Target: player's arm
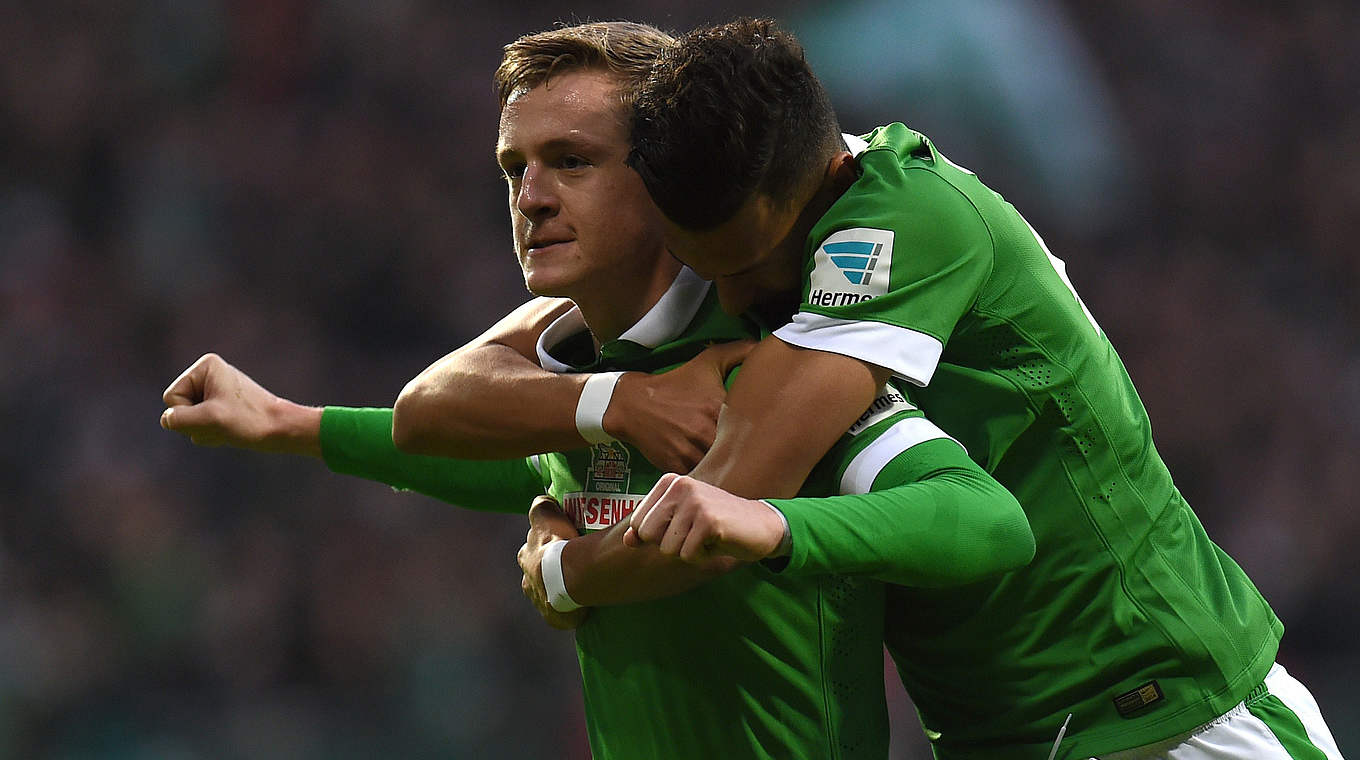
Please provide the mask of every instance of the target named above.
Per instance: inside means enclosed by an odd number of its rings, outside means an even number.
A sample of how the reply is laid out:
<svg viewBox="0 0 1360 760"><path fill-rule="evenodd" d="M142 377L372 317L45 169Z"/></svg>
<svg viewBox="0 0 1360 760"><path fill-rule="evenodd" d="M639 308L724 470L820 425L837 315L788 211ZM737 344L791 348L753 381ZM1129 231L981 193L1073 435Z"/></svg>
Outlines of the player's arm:
<svg viewBox="0 0 1360 760"><path fill-rule="evenodd" d="M870 404L889 373L871 365L836 354L800 349L769 337L748 354L720 413L717 440L691 476L737 494L758 497L794 496L818 460ZM624 543L628 526L616 526L610 530L571 540L558 556L562 581L573 601L583 605L617 604L663 597L689 590L736 566L731 556L726 564L715 561L716 553L679 555L678 546L666 543L664 552L659 540ZM777 530L770 548L779 542L784 524L763 504L760 511L742 513L753 521L745 527L769 537L768 531ZM530 583L542 584L541 546L521 564ZM559 572L559 567L549 566L550 575ZM654 488L649 500L660 493Z"/></svg>
<svg viewBox="0 0 1360 760"><path fill-rule="evenodd" d="M841 458L838 474L842 496L751 501L689 477L667 476L645 499L632 518L629 543L655 544L660 552L704 563L717 553L752 561L786 556L780 564L782 573L866 575L900 585L933 587L963 584L1029 563L1036 548L1025 513L1014 497L967 456L962 447L917 413L879 423L868 444ZM831 456L838 457L844 446L838 446Z"/></svg>
<svg viewBox="0 0 1360 760"><path fill-rule="evenodd" d="M394 447L391 436L392 410L306 406L275 395L221 357L210 352L192 364L163 393L164 410L160 419L162 426L203 446L226 446L268 453L288 453L321 458L334 471L375 480L406 490L413 490L470 508L523 513L532 497L543 492L543 482L525 459L469 463L456 460L403 454Z"/></svg>
<svg viewBox="0 0 1360 760"><path fill-rule="evenodd" d="M588 444L577 418L598 418L604 435L633 444L652 462L665 470L688 471L706 451L715 434L717 413L726 392L722 382L729 368L742 359L750 344L730 344L709 349L682 367L662 375L624 372L602 402L597 394L583 399L582 392L590 375L554 373L538 365L537 342L543 330L572 305L567 300L539 298L520 307L473 341L438 360L406 385L396 401L392 435L399 449L410 453L481 459L492 459L579 448Z"/></svg>
<svg viewBox="0 0 1360 760"><path fill-rule="evenodd" d="M790 497L796 494L815 465L873 401L890 376L890 371L842 354L800 348L771 336L762 341L749 355L734 381L721 411L714 445L689 475L735 494L756 498Z"/></svg>
<svg viewBox="0 0 1360 760"><path fill-rule="evenodd" d="M321 408L302 405L277 396L216 354L210 353L201 357L176 378L163 393L164 410L159 422L165 429L184 435L197 445L210 447L225 446L269 453L289 453L317 457L321 456L320 440Z"/></svg>
<svg viewBox="0 0 1360 760"><path fill-rule="evenodd" d="M741 562L729 556L710 556L702 561L688 562L662 552L655 545L632 549L622 540L629 524L624 520L608 529L570 538L548 562L544 562L549 545L561 537L545 532L545 528L565 521L560 508L546 506L530 514L530 530L517 558L525 576L522 585L526 594L545 617L551 617L555 611L566 611L577 605L586 607L630 603L666 597L687 591L735 569ZM556 586L567 596L568 604L555 607L549 603L544 574L556 578Z"/></svg>
<svg viewBox="0 0 1360 760"><path fill-rule="evenodd" d="M319 442L324 462L332 471L383 483L398 489L418 492L458 506L484 511L524 514L534 498L544 493L544 477L535 465L536 457L495 460L471 460L410 454L397 450L391 438L393 411L387 408L325 407L321 416Z"/></svg>
<svg viewBox="0 0 1360 760"><path fill-rule="evenodd" d="M856 458L857 470L842 474L843 488L857 492L826 499L801 498L768 500L787 519L789 543L788 563L781 572L793 575L828 573L869 576L902 586L935 587L965 584L1027 564L1035 555L1035 540L1026 515L1015 497L969 458L959 443L944 437L925 440L883 462L894 447L896 436L886 435L874 443L886 446L888 451Z"/></svg>

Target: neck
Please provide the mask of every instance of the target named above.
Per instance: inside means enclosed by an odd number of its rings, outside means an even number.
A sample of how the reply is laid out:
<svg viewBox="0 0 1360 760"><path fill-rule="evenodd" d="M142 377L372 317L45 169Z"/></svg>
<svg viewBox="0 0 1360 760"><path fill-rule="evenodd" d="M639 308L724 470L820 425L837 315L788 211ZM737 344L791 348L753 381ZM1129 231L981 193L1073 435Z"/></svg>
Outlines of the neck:
<svg viewBox="0 0 1360 760"><path fill-rule="evenodd" d="M804 248L809 235L816 224L855 181L857 174L853 157L847 152L842 152L832 159L818 183L807 188L800 198L802 205L788 233L777 247L770 263L772 273L786 289L792 279L793 287L801 280Z"/></svg>
<svg viewBox="0 0 1360 760"><path fill-rule="evenodd" d="M623 272L619 280L606 289L593 291L573 300L581 311L582 316L594 339L597 349L604 343L617 339L652 309L671 286L682 265L667 254L662 256L653 268L635 274Z"/></svg>

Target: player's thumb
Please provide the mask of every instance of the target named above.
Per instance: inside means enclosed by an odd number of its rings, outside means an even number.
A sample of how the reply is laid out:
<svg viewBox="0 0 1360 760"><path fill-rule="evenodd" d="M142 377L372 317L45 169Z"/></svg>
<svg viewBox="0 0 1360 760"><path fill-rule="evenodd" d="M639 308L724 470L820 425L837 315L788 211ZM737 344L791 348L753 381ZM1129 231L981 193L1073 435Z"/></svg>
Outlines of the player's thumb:
<svg viewBox="0 0 1360 760"><path fill-rule="evenodd" d="M566 516L558 503L553 497L546 495L539 495L532 503L528 513L528 517L531 527L540 525L551 520L557 520L566 521Z"/></svg>
<svg viewBox="0 0 1360 760"><path fill-rule="evenodd" d="M210 410L205 408L205 404L183 404L167 407L160 416L160 423L163 428L170 431L183 432L201 427L209 420Z"/></svg>

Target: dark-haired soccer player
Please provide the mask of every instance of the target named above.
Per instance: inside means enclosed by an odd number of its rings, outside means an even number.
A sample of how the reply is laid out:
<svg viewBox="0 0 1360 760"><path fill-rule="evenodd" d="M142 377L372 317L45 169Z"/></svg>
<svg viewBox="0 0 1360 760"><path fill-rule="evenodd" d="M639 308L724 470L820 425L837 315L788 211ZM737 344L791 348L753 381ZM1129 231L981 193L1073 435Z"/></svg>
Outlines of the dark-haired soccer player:
<svg viewBox="0 0 1360 760"><path fill-rule="evenodd" d="M856 551L840 575L781 576L758 564L745 565L682 595L597 609L576 631L592 752L596 758L883 758L887 751L886 713L882 691L883 582L929 575L936 582L963 583L1022 564L1033 554L1032 537L1018 503L902 395L888 391L851 426L808 481L808 495L847 494L817 501L823 508L866 516L930 496L914 519L949 523L954 535L910 552L914 527L905 522L883 531L865 519L818 547L832 561L844 555L837 543L900 535L880 557ZM641 25L610 23L556 29L511 43L497 75L503 107L496 155L507 179L515 245L527 286L536 293L572 298L569 312L535 304L507 323L553 317L531 352L567 386L566 372L663 370L693 357L711 343L758 336L751 321L723 314L709 284L671 258L661 243L660 218L636 175L627 165L626 94L669 38ZM602 424L615 374L592 374L574 404L579 421L568 436L582 435L594 445L568 452L494 462L405 455L393 447L393 410L302 407L275 397L218 357L209 354L167 388L162 424L201 443L320 455L332 469L414 489L461 505L522 514L536 495L548 494L566 506L576 529L599 532L626 517L663 473L634 446L608 439ZM662 556L625 549L632 582L649 584L655 597L676 577L702 579L714 574ZM716 361L698 365L720 387L726 368ZM780 524L776 513L758 502L768 522ZM932 551L951 555L947 567L932 559Z"/></svg>
<svg viewBox="0 0 1360 760"><path fill-rule="evenodd" d="M1036 533L1037 555L1029 565L960 589L890 588L887 640L939 758L1045 758L1064 724L1059 757L1279 758L1340 757L1307 690L1274 662L1283 626L1243 571L1208 538L1153 447L1147 415L1119 358L1056 259L1016 209L902 123L881 127L860 138L842 138L832 107L794 39L768 20L744 20L691 32L667 50L635 99L631 159L666 218L668 249L717 285L724 307L739 312L772 294L802 294L796 315L753 351L728 399L715 444L694 474L777 465L795 483L849 419L791 414L837 394L868 403L870 392L844 379L862 373L910 382L927 413L1020 500ZM685 493L631 519L642 541L678 530L688 543L713 543L704 498ZM789 513L793 552L820 527ZM723 504L727 531L742 522Z"/></svg>

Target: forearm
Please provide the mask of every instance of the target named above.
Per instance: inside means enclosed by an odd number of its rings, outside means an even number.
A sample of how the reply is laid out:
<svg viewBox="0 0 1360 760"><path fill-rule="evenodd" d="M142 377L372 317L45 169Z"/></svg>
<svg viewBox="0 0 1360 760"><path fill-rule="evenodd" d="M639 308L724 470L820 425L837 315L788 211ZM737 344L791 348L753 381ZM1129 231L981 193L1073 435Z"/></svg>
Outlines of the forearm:
<svg viewBox="0 0 1360 760"><path fill-rule="evenodd" d="M277 453L288 453L319 458L322 456L320 433L323 411L321 407L312 407L303 405L281 398L276 398L270 406L270 415L274 421L273 432L260 446L258 450Z"/></svg>
<svg viewBox="0 0 1360 760"><path fill-rule="evenodd" d="M396 401L392 436L398 448L407 453L477 459L499 459L578 448L586 444L575 426L576 405L587 376L549 372L538 365L536 344L543 330L572 305L564 299L536 299L521 306L473 341L438 360L407 384Z"/></svg>
<svg viewBox="0 0 1360 760"><path fill-rule="evenodd" d="M1032 559L1035 548L1033 535L1021 506L1008 491L969 460L954 442L943 439L920 444L916 451L887 466L873 484L877 491L816 499L803 498L770 500L788 518L793 550L784 573L866 575L899 585L933 587L963 584L1024 565Z"/></svg>
<svg viewBox="0 0 1360 760"><path fill-rule="evenodd" d="M628 523L624 521L607 530L600 531L569 540L561 555L563 577L568 591L576 602L584 606L599 606L630 603L667 597L690 590L735 568L739 563L729 558L716 558L701 565L662 555L655 546L627 547L621 538Z"/></svg>
<svg viewBox="0 0 1360 760"><path fill-rule="evenodd" d="M730 391L719 418L717 440L690 476L749 498L791 496L799 490L813 466L867 408L888 373L843 356L795 348L775 339L766 339L749 354ZM711 559L698 566L662 553L655 543L632 548L623 544L620 525L607 533L574 540L563 553L563 571L568 591L581 604L610 604L659 598L688 590L741 564L732 558Z"/></svg>
<svg viewBox="0 0 1360 760"><path fill-rule="evenodd" d="M534 496L543 493L542 481L526 460L472 461L408 454L397 450L391 438L392 410L327 407L320 419L319 449L327 466L334 471L384 483L398 489L415 491L463 507L480 510L524 514Z"/></svg>
<svg viewBox="0 0 1360 760"><path fill-rule="evenodd" d="M511 348L496 343L456 350L431 366L407 384L396 401L392 435L397 446L406 453L478 459L499 459L580 448L587 444L575 426L575 408L588 375L552 373L542 369Z"/></svg>
<svg viewBox="0 0 1360 760"><path fill-rule="evenodd" d="M812 468L865 410L888 378L887 371L844 356L791 346L771 337L764 340L752 351L732 385L720 415L715 443L690 475L746 498L784 498L796 495Z"/></svg>

